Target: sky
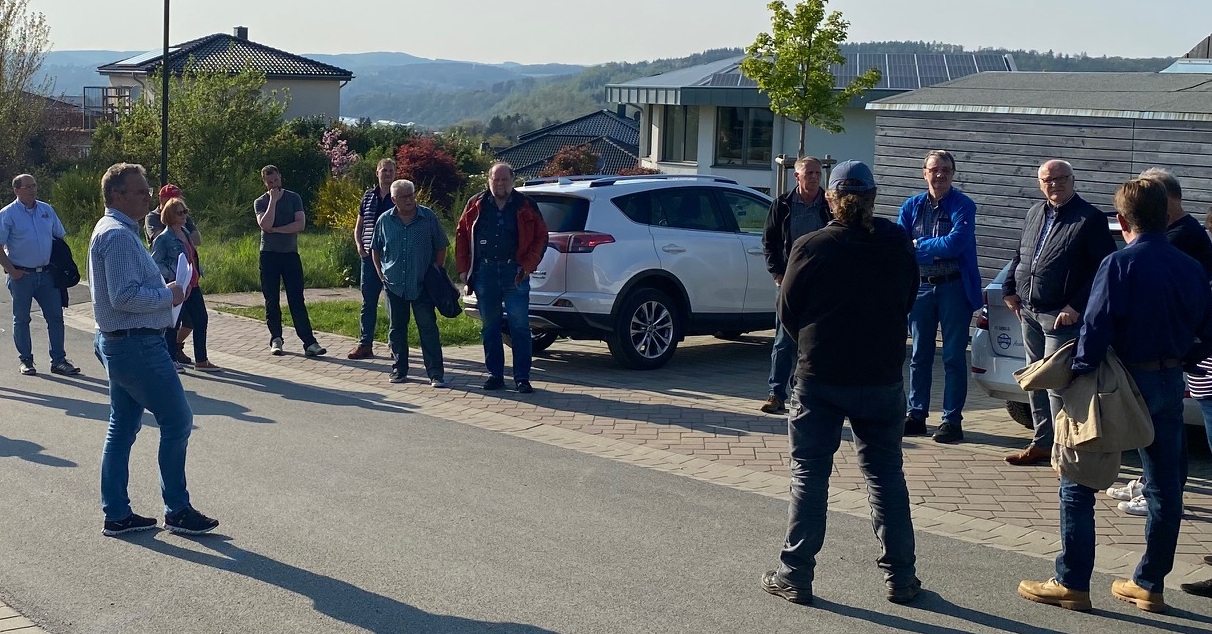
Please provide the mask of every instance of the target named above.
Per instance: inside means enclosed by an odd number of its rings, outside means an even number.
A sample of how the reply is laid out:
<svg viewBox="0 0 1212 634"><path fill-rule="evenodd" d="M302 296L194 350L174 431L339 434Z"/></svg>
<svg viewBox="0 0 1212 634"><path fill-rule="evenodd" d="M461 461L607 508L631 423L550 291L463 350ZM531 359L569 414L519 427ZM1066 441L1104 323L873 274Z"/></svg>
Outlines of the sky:
<svg viewBox="0 0 1212 634"><path fill-rule="evenodd" d="M299 54L393 51L424 57L495 63L503 62L592 64L686 56L709 48L744 47L771 24L766 0L633 0L626 2L571 0L462 0L390 2L386 0L171 0L170 37L172 44L246 25L253 41ZM1130 57L1181 56L1212 32L1212 0L923 0L831 0L826 9L841 11L850 24L849 41L922 40L964 45ZM87 0L28 0L29 10L44 14L51 29L52 50L149 50L161 48L164 0L130 0L117 4Z"/></svg>

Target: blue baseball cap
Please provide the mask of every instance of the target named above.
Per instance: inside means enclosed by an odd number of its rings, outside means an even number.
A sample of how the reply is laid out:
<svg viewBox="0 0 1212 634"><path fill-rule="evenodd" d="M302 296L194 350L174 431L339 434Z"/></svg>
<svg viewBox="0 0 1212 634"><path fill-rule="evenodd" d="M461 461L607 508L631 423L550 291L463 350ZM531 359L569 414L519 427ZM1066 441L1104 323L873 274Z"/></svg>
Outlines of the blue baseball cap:
<svg viewBox="0 0 1212 634"><path fill-rule="evenodd" d="M855 160L848 160L837 164L830 173L828 184L828 190L847 192L864 192L876 189L877 185L871 170L865 163Z"/></svg>

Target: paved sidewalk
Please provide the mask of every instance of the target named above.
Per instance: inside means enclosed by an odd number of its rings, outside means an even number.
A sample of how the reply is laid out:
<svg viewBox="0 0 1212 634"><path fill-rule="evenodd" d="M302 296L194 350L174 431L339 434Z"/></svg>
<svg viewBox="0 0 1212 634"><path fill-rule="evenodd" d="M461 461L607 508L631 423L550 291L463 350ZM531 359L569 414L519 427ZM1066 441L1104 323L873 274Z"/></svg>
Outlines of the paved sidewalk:
<svg viewBox="0 0 1212 634"><path fill-rule="evenodd" d="M330 333L319 336L332 355L317 359L303 358L299 341L288 328L286 356L272 357L267 352L268 335L262 323L212 311L209 341L215 363L250 373L275 376L339 392L406 403L418 412L780 498L788 496L786 418L761 414L757 409L765 395L771 337L766 333L730 343L703 336L686 340L668 367L647 373L617 368L603 343L560 340L534 360L535 395L481 391L484 376L480 346L445 348L447 379L453 389L436 391L420 380L398 385L387 384L390 364L386 345L376 345L377 359L350 362L343 354L357 342ZM917 529L1050 559L1058 549L1057 479L1050 467L1013 468L1002 462L1002 456L1027 444L1030 434L1010 419L1001 403L985 397L972 385L965 414L965 444L944 446L925 437L905 440L905 463ZM1212 465L1202 447L1192 463L1178 558L1168 586L1212 576L1212 569L1200 564L1200 556L1212 552ZM1098 571L1129 576L1143 549L1143 519L1120 514L1113 501L1100 494L1096 525L1099 538ZM836 455L830 509L867 517L865 489L852 447L846 446ZM211 305L260 305L260 294L207 296ZM309 301L361 298L356 289L308 290ZM68 325L91 330L88 304L69 309ZM1125 453L1124 481L1141 473L1135 457ZM934 410L941 404L942 362L935 367ZM1041 562L1039 578L1051 576L1051 565ZM413 373L423 367L414 349Z"/></svg>

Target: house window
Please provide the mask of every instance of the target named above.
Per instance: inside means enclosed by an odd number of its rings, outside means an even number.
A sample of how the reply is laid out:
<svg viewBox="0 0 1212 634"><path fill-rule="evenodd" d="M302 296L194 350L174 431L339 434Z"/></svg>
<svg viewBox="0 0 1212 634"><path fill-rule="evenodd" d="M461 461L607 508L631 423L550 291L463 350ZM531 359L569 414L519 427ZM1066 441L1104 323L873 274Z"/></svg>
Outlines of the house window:
<svg viewBox="0 0 1212 634"><path fill-rule="evenodd" d="M662 130L662 144L661 161L674 162L697 162L698 126L698 107L676 106L665 106L664 111L664 118Z"/></svg>
<svg viewBox="0 0 1212 634"><path fill-rule="evenodd" d="M773 127L774 117L770 110L762 108L721 107L717 109L717 130L715 164L720 165L730 165L768 169L772 159Z"/></svg>

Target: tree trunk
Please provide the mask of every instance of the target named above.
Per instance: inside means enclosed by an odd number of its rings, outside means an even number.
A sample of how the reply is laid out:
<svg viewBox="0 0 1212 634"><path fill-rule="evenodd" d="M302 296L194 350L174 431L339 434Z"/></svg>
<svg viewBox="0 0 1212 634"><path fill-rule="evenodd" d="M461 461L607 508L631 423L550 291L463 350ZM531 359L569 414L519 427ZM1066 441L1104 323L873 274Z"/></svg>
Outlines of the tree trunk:
<svg viewBox="0 0 1212 634"><path fill-rule="evenodd" d="M799 126L799 144L798 148L797 159L801 157L805 156L805 146L806 138L807 120L802 120L798 122Z"/></svg>

